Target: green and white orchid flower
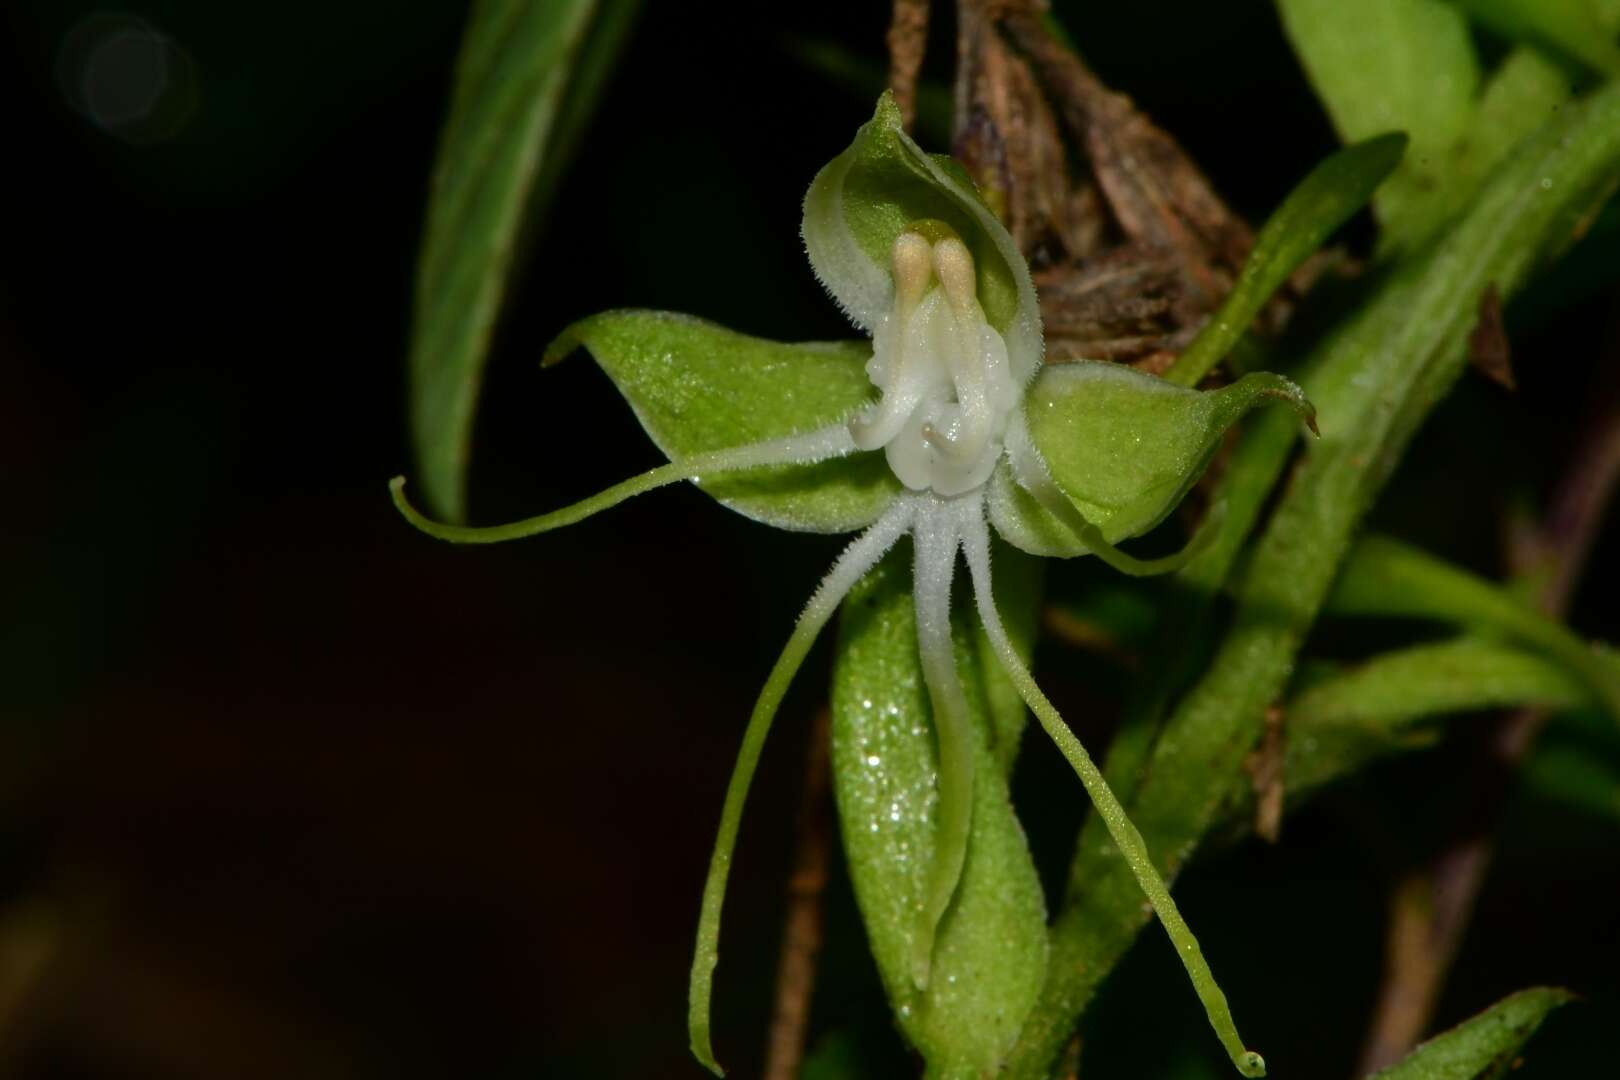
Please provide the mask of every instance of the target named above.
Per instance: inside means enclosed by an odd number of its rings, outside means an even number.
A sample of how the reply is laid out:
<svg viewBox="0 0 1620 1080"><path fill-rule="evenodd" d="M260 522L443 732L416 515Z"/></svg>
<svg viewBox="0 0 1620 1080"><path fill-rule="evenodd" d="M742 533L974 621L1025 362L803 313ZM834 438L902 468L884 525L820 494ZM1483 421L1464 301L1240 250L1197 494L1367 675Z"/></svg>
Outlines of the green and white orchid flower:
<svg viewBox="0 0 1620 1080"><path fill-rule="evenodd" d="M483 543L526 537L573 523L650 489L688 479L745 516L791 530L857 533L817 587L758 696L729 785L702 903L690 998L692 1051L718 1074L709 1034L709 1005L723 895L744 803L765 738L791 679L841 602L903 536L912 537L916 644L938 750L932 859L914 913L906 973L886 972L892 995L907 978L919 992L929 987L939 930L962 877L973 817L975 736L952 642L951 599L959 561L965 562L977 616L998 665L1075 770L1172 940L1224 1046L1244 1076L1264 1075L1262 1057L1244 1047L1206 961L1131 822L1083 747L1032 677L1003 623L992 588L991 529L1017 548L1041 556L1097 555L1127 574L1164 572L1193 556L1218 514L1179 555L1144 562L1113 546L1161 522L1201 474L1227 428L1262 400L1279 399L1311 418L1300 389L1279 376L1258 373L1204 394L1116 364L1086 362L1043 367L1040 317L1028 269L1011 238L956 162L924 153L906 134L888 94L849 148L818 173L805 200L802 232L813 269L833 297L871 342L790 345L749 338L685 316L643 311L609 311L570 326L546 352L547 365L584 345L613 380L669 463L567 508L505 526L474 528L431 522L405 502L402 477L391 485L398 508L418 528L445 541Z"/></svg>

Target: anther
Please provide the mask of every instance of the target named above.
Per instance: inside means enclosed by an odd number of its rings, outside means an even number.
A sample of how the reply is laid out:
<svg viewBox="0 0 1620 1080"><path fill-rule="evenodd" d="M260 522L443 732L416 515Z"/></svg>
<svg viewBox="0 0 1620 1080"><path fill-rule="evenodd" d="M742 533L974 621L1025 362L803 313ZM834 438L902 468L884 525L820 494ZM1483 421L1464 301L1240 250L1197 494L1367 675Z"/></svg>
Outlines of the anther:
<svg viewBox="0 0 1620 1080"><path fill-rule="evenodd" d="M977 306L977 290L973 259L965 244L960 240L953 237L946 237L933 246L933 268L952 308L958 315L965 315L974 311Z"/></svg>
<svg viewBox="0 0 1620 1080"><path fill-rule="evenodd" d="M902 232L895 241L891 256L896 294L896 307L902 311L908 311L921 301L931 280L932 274L930 245L925 238L915 233Z"/></svg>

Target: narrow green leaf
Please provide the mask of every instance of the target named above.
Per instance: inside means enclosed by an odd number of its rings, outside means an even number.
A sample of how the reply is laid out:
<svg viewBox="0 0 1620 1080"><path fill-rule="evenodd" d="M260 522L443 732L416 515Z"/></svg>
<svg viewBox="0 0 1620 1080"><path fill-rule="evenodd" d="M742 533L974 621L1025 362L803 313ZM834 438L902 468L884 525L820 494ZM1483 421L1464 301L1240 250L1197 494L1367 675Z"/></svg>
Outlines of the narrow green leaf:
<svg viewBox="0 0 1620 1080"><path fill-rule="evenodd" d="M514 248L537 175L556 176L562 158L553 140L560 132L573 143L635 5L616 0L483 0L472 11L459 55L449 116L439 146L418 268L410 352L411 424L422 484L431 506L455 521L464 515L466 465L483 363L503 297ZM599 20L608 20L609 31L593 30ZM571 77L578 68L587 73L578 83Z"/></svg>
<svg viewBox="0 0 1620 1080"><path fill-rule="evenodd" d="M1451 211L1445 190L1450 154L1470 122L1481 73L1465 17L1443 0L1276 0L1286 32L1342 140L1349 143L1394 130L1405 131L1412 141L1402 163L1374 198L1375 212L1385 231L1385 247L1400 246L1408 235L1426 232L1430 217Z"/></svg>
<svg viewBox="0 0 1620 1080"><path fill-rule="evenodd" d="M1291 806L1309 797L1315 790L1350 775L1379 758L1432 745L1443 733L1437 722L1458 714L1495 715L1484 710L1527 706L1556 710L1559 722L1538 741L1536 751L1521 771L1521 785L1537 797L1620 823L1620 735L1601 714L1586 709L1595 702L1589 689L1565 668L1516 647L1480 638L1465 638L1388 653L1346 671L1323 675L1307 668L1306 686L1283 708L1288 721L1283 784ZM1241 834L1253 820L1253 791L1240 788L1226 808L1227 825ZM1588 727L1571 738L1576 722Z"/></svg>
<svg viewBox="0 0 1620 1080"><path fill-rule="evenodd" d="M523 211L524 240L531 235L545 218L577 150L596 117L596 108L619 66L620 57L639 16L643 0L596 0L596 12L584 40L575 54L573 66Z"/></svg>
<svg viewBox="0 0 1620 1080"><path fill-rule="evenodd" d="M1311 685L1285 708L1290 724L1298 723L1300 730L1336 726L1363 725L1387 731L1434 715L1520 705L1570 708L1590 702L1590 691L1562 667L1519 649L1486 640L1468 639L1416 646L1373 658L1336 677Z"/></svg>
<svg viewBox="0 0 1620 1080"><path fill-rule="evenodd" d="M1502 587L1390 537L1371 535L1361 538L1351 550L1324 605L1324 612L1341 615L1367 615L1430 618L1500 633L1537 650L1560 663L1583 682L1616 719L1620 719L1620 665L1557 622L1534 610Z"/></svg>
<svg viewBox="0 0 1620 1080"><path fill-rule="evenodd" d="M1580 61L1598 73L1611 77L1620 74L1620 45L1616 44L1614 30L1601 9L1589 0L1451 0L1487 27L1517 42L1540 46Z"/></svg>
<svg viewBox="0 0 1620 1080"><path fill-rule="evenodd" d="M1284 781L1291 797L1350 773L1375 758L1409 745L1419 722L1451 714L1529 705L1560 709L1582 706L1592 701L1590 690L1563 667L1520 649L1487 640L1467 638L1418 646L1378 656L1347 671L1308 686L1284 707L1288 732Z"/></svg>
<svg viewBox="0 0 1620 1080"><path fill-rule="evenodd" d="M1519 1051L1551 1011L1575 999L1573 994L1557 988L1532 988L1511 995L1489 1009L1419 1046L1404 1061L1376 1073L1373 1080L1491 1080L1506 1075L1513 1067Z"/></svg>
<svg viewBox="0 0 1620 1080"><path fill-rule="evenodd" d="M1219 390L1199 393L1126 366L1102 362L1078 362L1045 367L1027 392L1025 410L1029 432L1054 481L1084 518L1111 543L1142 534L1163 520L1201 476L1227 430L1249 410L1273 400L1287 404L1311 423L1314 413L1298 387L1280 376L1257 372ZM1000 508L994 510L998 529L1004 526Z"/></svg>
<svg viewBox="0 0 1620 1080"><path fill-rule="evenodd" d="M1144 767L1130 811L1166 876L1173 877L1243 776L1241 762L1259 733L1265 710L1280 694L1361 519L1424 418L1461 373L1481 294L1493 283L1505 297L1513 294L1544 251L1568 235L1578 213L1620 174L1620 90L1610 87L1561 111L1556 120L1516 149L1440 243L1393 269L1361 308L1328 333L1308 360L1301 381L1320 411L1323 438L1310 446L1258 542L1243 579L1232 627L1206 671L1169 720ZM1128 875L1093 848L1082 844L1069 874L1076 888L1055 922L1048 982L1011 1058L1007 1076L1043 1077L1067 1039L1076 1017L1142 925L1144 916ZM1278 457L1258 464L1255 471L1279 475L1290 446L1281 442Z"/></svg>
<svg viewBox="0 0 1620 1080"><path fill-rule="evenodd" d="M1294 189L1263 226L1235 285L1214 315L1163 377L1180 386L1196 386L1239 340L1273 294L1299 265L1322 245L1332 233L1367 202L1374 192L1399 164L1408 141L1403 134L1386 134L1345 148L1322 162Z"/></svg>
<svg viewBox="0 0 1620 1080"><path fill-rule="evenodd" d="M1044 897L1025 839L1010 803L1004 770L991 742L1002 730L987 716L985 668L965 618L957 620L957 657L976 731L972 831L957 894L939 929L928 990L919 992L912 979L912 946L935 844L937 805L935 736L920 664L906 550L891 554L846 601L832 691L832 753L834 782L849 870L875 960L901 1030L928 1062L931 1076L980 1076L994 1073L1021 1026L1039 988L1046 961ZM1033 637L1033 610L1020 613L1019 637Z"/></svg>
<svg viewBox="0 0 1620 1080"><path fill-rule="evenodd" d="M863 366L871 351L869 342L784 344L746 336L695 318L665 312L622 310L595 315L571 326L546 350L548 363L583 345L612 379L653 441L673 459L809 431L842 421L869 402L872 388ZM821 532L849 531L874 521L900 489L881 454L867 453L808 465L774 466L702 479L699 486L726 505L754 519L785 528Z"/></svg>

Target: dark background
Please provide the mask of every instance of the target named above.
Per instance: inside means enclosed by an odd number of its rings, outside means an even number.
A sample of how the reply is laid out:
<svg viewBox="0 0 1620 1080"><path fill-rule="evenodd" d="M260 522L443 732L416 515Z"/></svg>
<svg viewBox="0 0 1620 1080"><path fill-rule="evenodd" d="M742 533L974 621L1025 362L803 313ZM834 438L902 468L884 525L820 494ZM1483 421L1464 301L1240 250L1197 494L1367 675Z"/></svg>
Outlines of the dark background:
<svg viewBox="0 0 1620 1080"><path fill-rule="evenodd" d="M415 247L464 4L180 1L108 6L23 1L4 12L8 214L0 257L0 458L7 483L0 561L0 1073L46 1077L699 1076L684 1047L685 980L697 901L725 777L755 689L838 540L765 530L684 489L661 492L567 532L517 546L455 551L410 532L387 505L386 478L408 469L403 374ZM870 98L794 59L805 41L833 42L881 70L886 4L649 4L513 298L492 360L475 442L473 515L490 522L562 504L655 462L655 452L588 360L539 373L540 348L570 320L608 306L661 306L782 339L847 335L805 265L796 232L803 188L870 112ZM1378 976L1386 876L1442 829L1467 755L1444 750L1390 766L1291 821L1282 848L1242 847L1189 873L1184 898L1250 1036L1284 1077L1347 1074ZM1257 219L1334 143L1267 4L1072 4L1066 21L1094 65L1182 140L1240 212ZM1494 572L1501 509L1557 471L1578 399L1616 350L1601 269L1561 278L1556 299L1514 309L1520 394L1468 379L1421 438L1379 515L1386 525ZM1531 982L1565 983L1592 999L1550 1022L1524 1075L1583 1076L1615 1021L1619 863L1614 825L1520 790L1507 811L1505 848L1442 1013L1449 1023ZM825 667L814 659L789 702L755 789L732 888L716 999L720 1055L744 1077L758 1069L805 740ZM1208 1076L1216 1047L1158 934L1148 933L1091 1018L1097 1076ZM885 1070L904 1069L843 883L835 882L815 1036L855 1040ZM138 64L85 74L98 11L139 16L177 43L166 110L144 128L87 116L145 78ZM1056 868L1079 818L1079 787L1034 739L1018 782L1037 851ZM1106 739L1118 672L1052 646L1042 668L1087 738ZM1573 617L1584 633L1613 635L1611 537ZM1063 568L1054 587L1080 588L1092 568ZM929 64L949 75L946 26Z"/></svg>

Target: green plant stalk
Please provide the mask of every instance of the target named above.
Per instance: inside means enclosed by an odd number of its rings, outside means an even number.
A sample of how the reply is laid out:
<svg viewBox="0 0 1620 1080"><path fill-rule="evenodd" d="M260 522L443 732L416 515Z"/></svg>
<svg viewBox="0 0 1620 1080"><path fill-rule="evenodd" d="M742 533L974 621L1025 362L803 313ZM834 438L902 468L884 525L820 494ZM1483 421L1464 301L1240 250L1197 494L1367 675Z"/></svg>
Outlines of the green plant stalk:
<svg viewBox="0 0 1620 1080"><path fill-rule="evenodd" d="M1496 173L1456 228L1430 252L1395 270L1369 303L1323 344L1320 365L1305 385L1324 422L1324 437L1305 458L1258 545L1242 588L1236 619L1204 677L1182 702L1155 746L1131 812L1167 879L1182 867L1241 774L1241 761L1257 736L1265 709L1284 689L1301 644L1365 513L1421 422L1460 374L1479 299L1492 283L1506 296L1522 282L1538 252L1607 189L1620 162L1620 88L1610 87L1577 105L1527 143ZM1096 859L1082 846L1070 877L1085 884L1052 926L1053 952L1041 998L1009 1060L1008 1076L1045 1077L1081 1013L1145 920L1133 879L1117 859Z"/></svg>

